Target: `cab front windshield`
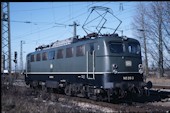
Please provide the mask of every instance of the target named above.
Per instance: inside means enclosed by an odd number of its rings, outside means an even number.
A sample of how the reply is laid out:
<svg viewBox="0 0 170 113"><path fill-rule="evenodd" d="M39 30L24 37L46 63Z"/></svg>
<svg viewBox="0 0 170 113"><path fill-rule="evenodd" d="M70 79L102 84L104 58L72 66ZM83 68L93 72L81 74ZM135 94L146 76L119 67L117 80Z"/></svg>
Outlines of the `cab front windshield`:
<svg viewBox="0 0 170 113"><path fill-rule="evenodd" d="M140 45L138 43L134 43L130 42L127 44L125 44L120 42L118 43L113 42L109 43L109 48L111 53L115 53L118 54L123 53L127 52L125 53L135 54L139 54L140 52Z"/></svg>
<svg viewBox="0 0 170 113"><path fill-rule="evenodd" d="M123 48L123 44L121 43L110 43L109 46L110 52L113 53L123 53L124 52Z"/></svg>
<svg viewBox="0 0 170 113"><path fill-rule="evenodd" d="M137 43L129 43L128 46L128 52L134 54L139 54L140 52L140 45Z"/></svg>

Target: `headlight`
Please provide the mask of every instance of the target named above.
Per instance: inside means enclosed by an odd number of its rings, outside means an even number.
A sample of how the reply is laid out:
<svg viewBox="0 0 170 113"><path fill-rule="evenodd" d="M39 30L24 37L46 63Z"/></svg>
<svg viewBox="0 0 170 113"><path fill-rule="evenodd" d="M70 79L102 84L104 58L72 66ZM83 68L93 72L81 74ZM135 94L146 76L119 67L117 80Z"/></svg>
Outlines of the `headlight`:
<svg viewBox="0 0 170 113"><path fill-rule="evenodd" d="M143 68L142 64L139 64L138 67L139 69Z"/></svg>
<svg viewBox="0 0 170 113"><path fill-rule="evenodd" d="M139 69L139 73L142 74L143 73L143 69Z"/></svg>
<svg viewBox="0 0 170 113"><path fill-rule="evenodd" d="M142 74L143 72L143 68L142 64L140 64L138 65L139 71L139 73Z"/></svg>
<svg viewBox="0 0 170 113"><path fill-rule="evenodd" d="M117 74L117 70L115 68L113 71L114 74Z"/></svg>
<svg viewBox="0 0 170 113"><path fill-rule="evenodd" d="M116 64L112 64L113 73L116 74L117 74L117 70L118 66Z"/></svg>
<svg viewBox="0 0 170 113"><path fill-rule="evenodd" d="M113 69L117 69L119 67L115 64L112 64Z"/></svg>

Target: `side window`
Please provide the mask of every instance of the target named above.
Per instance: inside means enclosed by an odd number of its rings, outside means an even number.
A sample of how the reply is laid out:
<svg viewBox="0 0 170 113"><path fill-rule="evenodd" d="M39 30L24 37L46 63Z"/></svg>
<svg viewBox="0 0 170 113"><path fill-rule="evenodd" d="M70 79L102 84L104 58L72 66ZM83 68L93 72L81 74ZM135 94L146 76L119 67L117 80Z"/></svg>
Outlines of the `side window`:
<svg viewBox="0 0 170 113"><path fill-rule="evenodd" d="M90 48L90 53L92 56L94 49L94 43L91 43L89 44Z"/></svg>
<svg viewBox="0 0 170 113"><path fill-rule="evenodd" d="M73 57L73 48L71 46L70 48L66 48L66 58L68 58Z"/></svg>
<svg viewBox="0 0 170 113"><path fill-rule="evenodd" d="M36 56L36 61L40 61L40 54L39 52Z"/></svg>
<svg viewBox="0 0 170 113"><path fill-rule="evenodd" d="M48 55L48 59L51 60L55 59L55 51L50 51Z"/></svg>
<svg viewBox="0 0 170 113"><path fill-rule="evenodd" d="M34 62L34 55L31 55L31 62Z"/></svg>
<svg viewBox="0 0 170 113"><path fill-rule="evenodd" d="M76 56L84 56L85 54L85 46L83 45L79 46L77 46L76 51Z"/></svg>
<svg viewBox="0 0 170 113"><path fill-rule="evenodd" d="M64 55L62 54L64 54L64 50L63 49L59 49L57 53L57 59L59 59L63 58Z"/></svg>
<svg viewBox="0 0 170 113"><path fill-rule="evenodd" d="M45 60L47 60L47 53L45 52L43 52L42 57L43 62Z"/></svg>

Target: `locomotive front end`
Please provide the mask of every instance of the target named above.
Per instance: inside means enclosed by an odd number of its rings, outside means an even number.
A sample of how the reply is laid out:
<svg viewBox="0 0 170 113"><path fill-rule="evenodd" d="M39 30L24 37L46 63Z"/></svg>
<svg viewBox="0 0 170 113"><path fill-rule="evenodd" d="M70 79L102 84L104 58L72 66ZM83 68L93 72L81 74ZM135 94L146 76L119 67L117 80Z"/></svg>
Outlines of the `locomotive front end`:
<svg viewBox="0 0 170 113"><path fill-rule="evenodd" d="M150 88L152 87L152 83L150 82L146 84L144 81L143 70L141 53L140 44L137 40L129 38L118 37L114 37L113 40L109 40L105 43L107 43L108 53L110 69L112 73L109 74L107 80L108 83L112 83L113 93L118 96L120 97L124 97L125 95L134 94L138 94L142 95L144 92L145 87Z"/></svg>

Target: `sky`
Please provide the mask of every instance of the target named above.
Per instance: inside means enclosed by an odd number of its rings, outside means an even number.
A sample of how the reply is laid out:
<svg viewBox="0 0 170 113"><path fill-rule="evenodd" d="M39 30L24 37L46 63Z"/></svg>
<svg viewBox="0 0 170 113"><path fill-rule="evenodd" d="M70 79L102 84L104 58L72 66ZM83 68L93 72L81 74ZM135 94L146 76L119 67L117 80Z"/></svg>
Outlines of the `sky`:
<svg viewBox="0 0 170 113"><path fill-rule="evenodd" d="M129 1L122 2L124 1L110 2L112 1L106 2L107 1L103 2L10 2L10 14L11 36L11 58L14 59L14 51L17 51L18 55L18 70L20 67L20 49L21 41L23 41L23 56L24 66L25 68L26 55L31 52L35 51L35 48L40 45L45 44L49 44L58 40L63 40L69 38L73 36L73 27L68 26L74 23L72 22L74 21L80 25L77 28L77 35L81 36L82 38L86 34L82 27L84 23L90 12L89 8L95 6L101 6L110 8L113 12L114 15L122 21L122 23L118 29L116 33L120 35L122 35L120 31L121 30L123 30L123 35L134 38L132 31L133 30L131 25L135 14L136 4L139 2L127 2ZM118 21L113 19L113 24L107 24L108 26L107 27L115 29L118 24ZM12 69L14 69L14 64L12 61ZM110 32L108 29L108 31L104 30L108 33ZM123 6L123 8L119 7ZM92 24L91 27L93 26Z"/></svg>

